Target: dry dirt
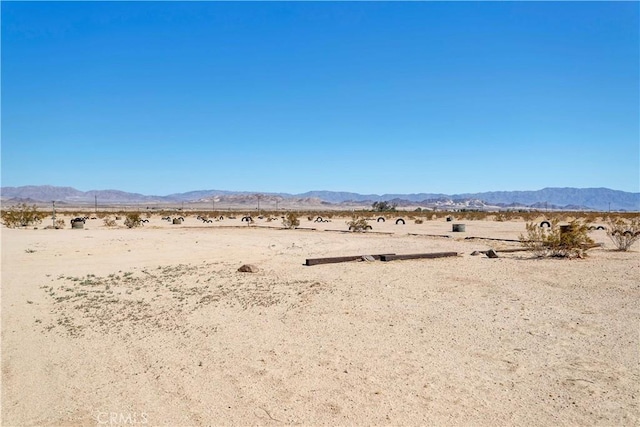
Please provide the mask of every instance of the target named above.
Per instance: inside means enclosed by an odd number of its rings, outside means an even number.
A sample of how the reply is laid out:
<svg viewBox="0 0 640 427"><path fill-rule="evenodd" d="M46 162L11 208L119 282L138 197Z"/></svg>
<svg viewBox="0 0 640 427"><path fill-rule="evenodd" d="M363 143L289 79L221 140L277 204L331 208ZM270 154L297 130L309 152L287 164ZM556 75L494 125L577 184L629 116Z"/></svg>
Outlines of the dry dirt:
<svg viewBox="0 0 640 427"><path fill-rule="evenodd" d="M319 223L302 220L303 227L317 230L282 230L279 221L258 220L251 228L237 218L205 224L191 217L176 226L155 216L140 229L106 228L100 220L88 220L84 229L59 230L2 228L2 349L2 426L148 425L181 426L298 424L303 425L639 425L640 263L638 243L628 253L615 252L604 231L591 231L592 238L605 246L590 250L587 259L537 259L527 252L503 252L498 259L469 255L475 250L516 248L517 242L468 238L516 239L524 230L524 222L466 221L465 233L451 233L452 225L442 220L417 224L373 223L372 233L346 233L345 218ZM368 261L304 266L306 258L389 253L405 254L456 251L458 257L399 261ZM241 273L236 270L245 263L257 265L258 273Z"/></svg>

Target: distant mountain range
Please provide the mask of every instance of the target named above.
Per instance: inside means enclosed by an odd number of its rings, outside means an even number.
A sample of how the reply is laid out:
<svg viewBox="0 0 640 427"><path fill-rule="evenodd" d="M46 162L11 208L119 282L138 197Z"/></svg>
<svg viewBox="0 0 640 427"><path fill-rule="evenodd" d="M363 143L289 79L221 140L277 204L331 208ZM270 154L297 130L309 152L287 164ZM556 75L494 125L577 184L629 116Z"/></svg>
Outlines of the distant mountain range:
<svg viewBox="0 0 640 427"><path fill-rule="evenodd" d="M282 207L293 204L314 206L323 205L341 207L369 205L376 201L389 201L399 206L450 207L482 209L493 207L505 208L512 207L519 207L580 210L615 210L640 211L640 193L625 192L604 188L546 188L535 191L504 191L456 194L452 195L433 193L401 194L385 194L381 195L326 191L312 191L300 194L239 192L216 190L202 190L159 196L131 193L115 190L93 190L84 192L71 187L44 186L0 187L0 195L3 203L20 202L57 202L71 204L91 204L97 199L101 204L176 203L186 203L225 202L243 205L250 205L258 199L274 203L280 202Z"/></svg>

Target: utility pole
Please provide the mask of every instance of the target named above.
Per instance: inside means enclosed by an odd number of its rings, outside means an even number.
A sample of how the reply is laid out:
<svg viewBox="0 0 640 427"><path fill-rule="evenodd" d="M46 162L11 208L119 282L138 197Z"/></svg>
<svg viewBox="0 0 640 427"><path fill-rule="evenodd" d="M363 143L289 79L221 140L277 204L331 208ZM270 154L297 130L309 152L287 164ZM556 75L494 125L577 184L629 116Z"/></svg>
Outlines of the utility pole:
<svg viewBox="0 0 640 427"><path fill-rule="evenodd" d="M52 212L52 222L55 229L55 201L52 201L52 207L53 205Z"/></svg>
<svg viewBox="0 0 640 427"><path fill-rule="evenodd" d="M97 215L97 195L95 195L95 212Z"/></svg>

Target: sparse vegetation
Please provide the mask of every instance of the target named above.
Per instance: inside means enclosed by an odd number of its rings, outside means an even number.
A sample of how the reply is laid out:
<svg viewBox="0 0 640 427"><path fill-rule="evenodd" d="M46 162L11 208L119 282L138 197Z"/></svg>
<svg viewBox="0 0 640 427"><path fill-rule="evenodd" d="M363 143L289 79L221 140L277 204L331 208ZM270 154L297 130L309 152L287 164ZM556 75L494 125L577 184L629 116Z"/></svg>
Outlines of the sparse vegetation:
<svg viewBox="0 0 640 427"><path fill-rule="evenodd" d="M107 216L107 217L104 218L104 225L107 227L114 227L117 225L116 221L112 218Z"/></svg>
<svg viewBox="0 0 640 427"><path fill-rule="evenodd" d="M378 202L374 202L372 205L373 210L376 212L383 212L396 211L397 204L393 203L390 203L386 201L380 201Z"/></svg>
<svg viewBox="0 0 640 427"><path fill-rule="evenodd" d="M530 222L526 224L527 235L520 235L519 239L523 246L532 250L537 256L542 257L581 258L586 256L586 251L594 242L588 235L589 229L587 223L579 220L572 220L569 225L561 226L556 218L551 221L551 227L545 228L534 222Z"/></svg>
<svg viewBox="0 0 640 427"><path fill-rule="evenodd" d="M283 225L284 227L289 229L293 229L299 226L300 222L296 213L292 212L288 212L284 218L283 221Z"/></svg>
<svg viewBox="0 0 640 427"><path fill-rule="evenodd" d="M503 222L507 219L505 214L503 213L497 213L494 218L495 221L499 222Z"/></svg>
<svg viewBox="0 0 640 427"><path fill-rule="evenodd" d="M373 228L370 226L365 218L361 218L353 217L351 221L347 222L350 231L359 232L363 232L369 229Z"/></svg>
<svg viewBox="0 0 640 427"><path fill-rule="evenodd" d="M619 251L628 251L631 246L638 240L640 239L640 218L633 218L628 222L620 218L610 218L607 219L607 234L613 242Z"/></svg>
<svg viewBox="0 0 640 427"><path fill-rule="evenodd" d="M124 225L130 228L140 227L142 225L141 218L139 213L127 213L125 218Z"/></svg>
<svg viewBox="0 0 640 427"><path fill-rule="evenodd" d="M2 224L9 228L24 227L32 225L36 225L41 223L46 214L38 211L36 205L27 205L25 202L11 207L7 209L3 209L1 213L1 218Z"/></svg>
<svg viewBox="0 0 640 427"><path fill-rule="evenodd" d="M219 265L203 263L196 265L183 264L160 266L153 272L143 270L141 274L120 271L121 275L113 273L103 278L92 274L79 277L61 275L57 278L58 284L40 286L53 303L53 324L41 326L45 332L55 328L59 334L77 337L87 334L103 334L132 333L147 334L149 330L167 330L187 336L194 333L207 334L207 328L191 325L186 319L191 314L210 304L218 305L235 305L243 310L260 309L278 304L288 307L298 306L325 287L319 283L303 280L286 281L281 284L267 277L237 277L234 268L220 270ZM202 284L198 284L203 276L210 277Z"/></svg>

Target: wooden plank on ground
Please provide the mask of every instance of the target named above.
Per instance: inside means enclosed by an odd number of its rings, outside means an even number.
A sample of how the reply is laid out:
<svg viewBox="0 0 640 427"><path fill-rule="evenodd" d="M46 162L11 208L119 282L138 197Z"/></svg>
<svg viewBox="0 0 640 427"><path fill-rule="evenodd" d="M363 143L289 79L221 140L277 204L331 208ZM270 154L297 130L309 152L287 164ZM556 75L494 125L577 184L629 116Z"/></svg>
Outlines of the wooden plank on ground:
<svg viewBox="0 0 640 427"><path fill-rule="evenodd" d="M520 240L512 239L493 238L485 237L478 237L468 236L470 237L465 237L465 240L470 240L474 239L485 240L499 241L512 242L520 242Z"/></svg>
<svg viewBox="0 0 640 427"><path fill-rule="evenodd" d="M422 234L412 233L408 233L408 235L412 236L416 236L433 237L438 237L447 238L451 238L451 236L449 235L428 234Z"/></svg>
<svg viewBox="0 0 640 427"><path fill-rule="evenodd" d="M532 249L526 248L508 248L506 249L495 249L495 252L502 253L507 253L520 252L529 251ZM489 251L479 251L480 253L485 254Z"/></svg>
<svg viewBox="0 0 640 427"><path fill-rule="evenodd" d="M356 255L352 256L332 257L320 258L306 259L305 265L309 266L322 264L337 263L354 261L362 258L365 255ZM379 260L384 256L396 255L394 254L380 254L378 255L371 255L374 259Z"/></svg>
<svg viewBox="0 0 640 427"><path fill-rule="evenodd" d="M403 260L420 259L426 258L431 259L429 258L434 258L451 257L459 255L457 252L440 252L438 253L427 253L415 254L385 255L381 256L381 261Z"/></svg>

